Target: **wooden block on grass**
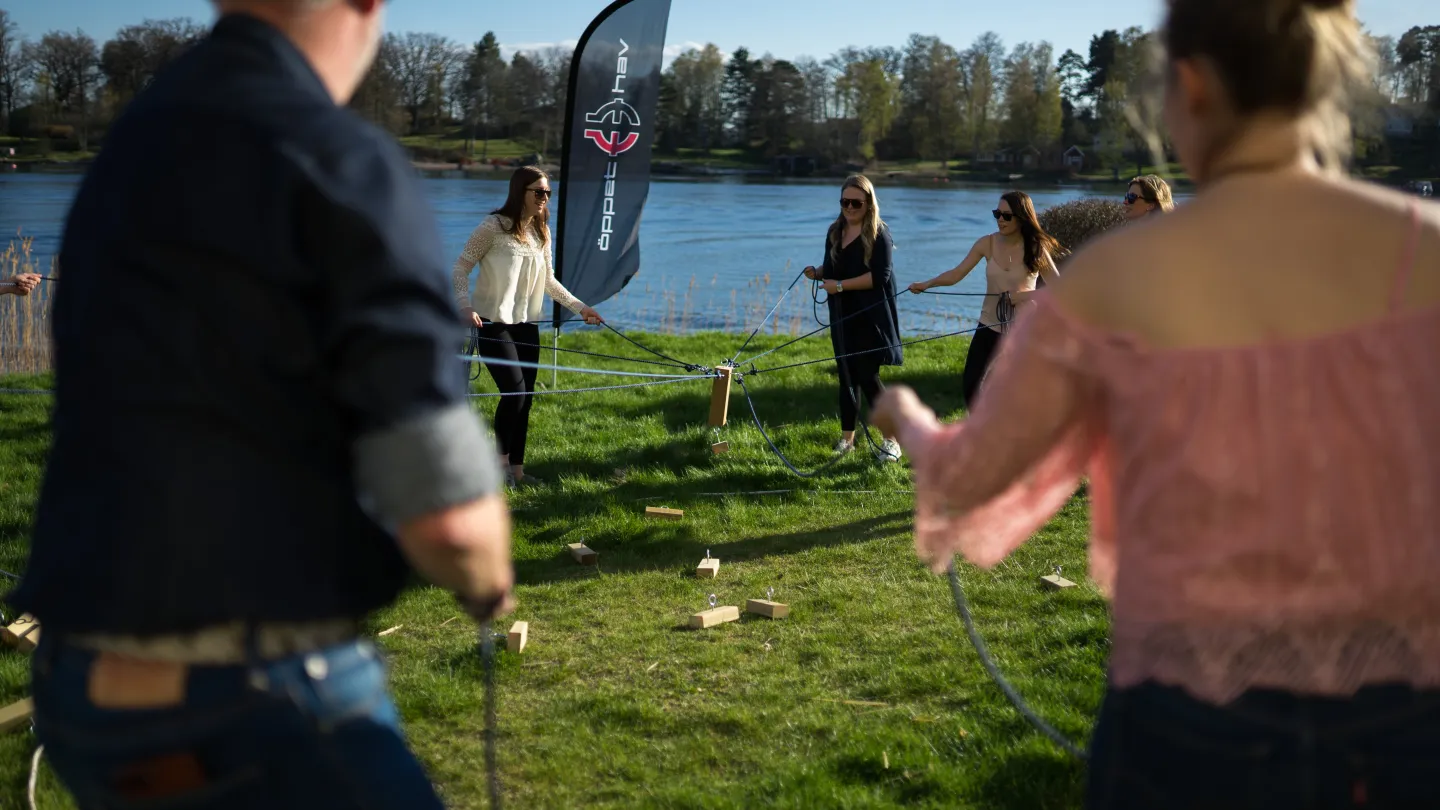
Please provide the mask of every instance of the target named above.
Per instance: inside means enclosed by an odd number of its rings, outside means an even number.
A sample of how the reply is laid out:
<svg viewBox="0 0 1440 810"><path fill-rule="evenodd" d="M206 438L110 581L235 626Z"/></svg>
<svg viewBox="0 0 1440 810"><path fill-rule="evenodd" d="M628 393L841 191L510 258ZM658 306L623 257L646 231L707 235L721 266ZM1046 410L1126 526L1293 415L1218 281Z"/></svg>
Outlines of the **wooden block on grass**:
<svg viewBox="0 0 1440 810"><path fill-rule="evenodd" d="M717 578L720 562L717 558L707 558L703 559L696 569L696 576L700 578Z"/></svg>
<svg viewBox="0 0 1440 810"><path fill-rule="evenodd" d="M728 452L729 448L728 440L712 444L712 453L719 454Z"/></svg>
<svg viewBox="0 0 1440 810"><path fill-rule="evenodd" d="M1076 587L1075 583L1063 578L1057 574L1041 577L1041 581L1045 583L1050 589L1062 589Z"/></svg>
<svg viewBox="0 0 1440 810"><path fill-rule="evenodd" d="M33 699L27 698L0 709L0 733L7 732L19 727L30 720L33 714Z"/></svg>
<svg viewBox="0 0 1440 810"><path fill-rule="evenodd" d="M740 616L740 609L735 606L723 606L693 614L688 625L693 629L704 629L724 623L738 620Z"/></svg>
<svg viewBox="0 0 1440 810"><path fill-rule="evenodd" d="M752 599L747 601L746 611L752 613L775 619L785 618L788 614L788 605L767 600Z"/></svg>
<svg viewBox="0 0 1440 810"><path fill-rule="evenodd" d="M733 367L721 366L715 369L717 374L712 385L712 396L709 417L709 426L714 427L726 426L732 381Z"/></svg>
<svg viewBox="0 0 1440 810"><path fill-rule="evenodd" d="M525 647L528 640L528 622L522 621L517 621L512 626L508 634L507 641L507 650L514 653L521 653Z"/></svg>
<svg viewBox="0 0 1440 810"><path fill-rule="evenodd" d="M14 622L0 631L0 639L22 651L28 652L34 650L40 638L40 623L29 614L23 614Z"/></svg>
<svg viewBox="0 0 1440 810"><path fill-rule="evenodd" d="M582 543L573 543L566 546L576 561L584 565L594 565L598 564L598 553L592 550Z"/></svg>
<svg viewBox="0 0 1440 810"><path fill-rule="evenodd" d="M673 520L678 520L683 518L684 512L680 510L663 507L646 507L645 513L647 517L668 519Z"/></svg>

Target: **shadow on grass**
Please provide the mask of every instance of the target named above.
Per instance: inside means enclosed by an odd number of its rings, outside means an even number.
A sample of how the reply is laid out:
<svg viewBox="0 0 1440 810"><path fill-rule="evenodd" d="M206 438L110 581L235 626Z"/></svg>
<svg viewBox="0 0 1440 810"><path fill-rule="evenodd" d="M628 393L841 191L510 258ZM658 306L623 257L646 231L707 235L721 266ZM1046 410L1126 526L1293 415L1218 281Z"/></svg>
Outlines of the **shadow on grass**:
<svg viewBox="0 0 1440 810"><path fill-rule="evenodd" d="M979 786L980 806L1008 810L1058 810L1083 806L1086 781L1086 764L1070 758L1029 752L1012 752L999 761L998 765Z"/></svg>
<svg viewBox="0 0 1440 810"><path fill-rule="evenodd" d="M563 474L609 481L617 469L652 469L679 475L689 469L713 464L707 423L709 386L703 392L689 389L654 391L633 400L606 403L608 413L629 423L657 420L674 435L671 441L612 450L602 459L568 459L563 462ZM754 408L772 441L803 470L813 469L828 460L829 445L838 435L838 382L817 380L813 373L804 382L777 377L761 379L748 385ZM888 385L908 385L943 418L960 410L961 400L958 374L933 371L907 373L897 372L886 379ZM778 481L795 480L776 458L772 475L758 469L725 482L738 490L774 487ZM753 416L744 391L736 384L731 393L727 430L754 430ZM679 486L662 491L639 493L640 498L681 493L686 488ZM815 457L818 449L821 459L803 463L795 457ZM855 462L847 460L837 466L844 469ZM541 466L554 468L554 461Z"/></svg>
<svg viewBox="0 0 1440 810"><path fill-rule="evenodd" d="M833 362L802 369L750 377L745 381L760 418L768 426L795 422L834 419L838 416L839 380ZM706 424L710 391L710 382L672 387L663 394L654 393L633 404L621 404L612 408L628 418L659 418L667 429L678 432ZM902 367L881 370L884 385L905 385L915 389L921 399L941 414L954 413L962 406L959 366L955 371L908 371ZM733 383L729 412L729 424L751 424L751 415L742 385Z"/></svg>
<svg viewBox="0 0 1440 810"><path fill-rule="evenodd" d="M689 578L694 565L707 551L725 562L744 562L773 556L792 554L817 547L867 542L875 538L910 531L912 512L907 509L819 529L748 537L729 541L696 535L696 527L686 524L657 525L638 542L623 531L602 530L585 539L586 544L601 552L600 575L650 570L673 569L680 577ZM594 569L577 565L561 545L570 536L566 528L550 527L533 536L530 543L542 546L553 543L557 551L553 557L515 561L517 580L529 585L596 576ZM619 542L613 546L606 542L612 536Z"/></svg>

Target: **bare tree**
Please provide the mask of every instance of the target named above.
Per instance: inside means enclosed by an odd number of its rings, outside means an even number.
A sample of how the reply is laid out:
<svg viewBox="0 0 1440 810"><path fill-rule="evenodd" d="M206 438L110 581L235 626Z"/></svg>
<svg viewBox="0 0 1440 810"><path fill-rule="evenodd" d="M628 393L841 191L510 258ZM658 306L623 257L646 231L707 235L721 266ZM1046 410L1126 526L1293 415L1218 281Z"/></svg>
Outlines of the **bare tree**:
<svg viewBox="0 0 1440 810"><path fill-rule="evenodd" d="M370 121L393 133L404 131L408 117L401 109L398 85L391 70L397 59L393 51L397 46L395 38L386 37L380 44L376 57L350 101L348 106Z"/></svg>
<svg viewBox="0 0 1440 810"><path fill-rule="evenodd" d="M79 30L72 34L56 31L48 33L31 50L37 73L36 82L43 84L45 101L53 112L62 119L76 122L75 133L81 151L86 151L89 145L88 132L91 119L91 97L101 80L99 50L94 40Z"/></svg>
<svg viewBox="0 0 1440 810"><path fill-rule="evenodd" d="M146 21L120 29L114 38L106 42L100 53L99 65L112 101L118 106L129 102L154 79L156 75L206 34L206 29L188 18Z"/></svg>
<svg viewBox="0 0 1440 810"><path fill-rule="evenodd" d="M12 113L30 74L29 50L19 32L18 26L11 20L7 11L0 9L0 133L8 132Z"/></svg>
<svg viewBox="0 0 1440 810"><path fill-rule="evenodd" d="M386 36L387 47L382 51L390 63L384 66L394 81L400 104L409 116L409 127L412 134L419 131L423 114L428 110L433 111L440 106L443 89L449 86L449 76L459 63L455 46L446 38L437 34L411 32L402 35L390 34Z"/></svg>

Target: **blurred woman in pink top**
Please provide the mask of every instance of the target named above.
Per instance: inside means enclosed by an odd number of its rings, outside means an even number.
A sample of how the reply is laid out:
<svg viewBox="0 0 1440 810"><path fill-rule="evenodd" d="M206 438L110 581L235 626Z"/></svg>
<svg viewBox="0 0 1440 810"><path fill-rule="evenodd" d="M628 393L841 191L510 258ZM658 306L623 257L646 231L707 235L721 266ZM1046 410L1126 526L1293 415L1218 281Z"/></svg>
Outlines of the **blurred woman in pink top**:
<svg viewBox="0 0 1440 810"><path fill-rule="evenodd" d="M983 568L996 565L1044 524L1088 475L1091 501L1091 576L1113 601L1109 688L1091 743L1089 799L1091 808L1201 808L1440 807L1440 783L1429 773L1440 761L1440 213L1428 203L1348 178L1340 169L1349 139L1343 91L1368 80L1367 46L1349 0L1171 0L1163 38L1168 52L1165 118L1171 140L1200 192L1191 204L1111 233L1085 247L1012 329L978 406L964 424L943 426L909 389L892 387L876 409L875 427L895 433L912 460L917 487L917 551L938 571L956 551Z"/></svg>

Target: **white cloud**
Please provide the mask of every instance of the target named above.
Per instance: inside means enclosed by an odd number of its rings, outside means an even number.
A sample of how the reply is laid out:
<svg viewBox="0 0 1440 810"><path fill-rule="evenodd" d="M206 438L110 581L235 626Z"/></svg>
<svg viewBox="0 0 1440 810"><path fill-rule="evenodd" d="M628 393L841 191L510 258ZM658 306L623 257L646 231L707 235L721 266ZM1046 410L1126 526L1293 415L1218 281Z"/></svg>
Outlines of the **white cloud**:
<svg viewBox="0 0 1440 810"><path fill-rule="evenodd" d="M559 47L573 50L578 44L578 40L573 39L555 42L542 42L509 44L501 43L500 49L503 57L508 61L518 52L524 52L528 54L539 53L553 47Z"/></svg>

